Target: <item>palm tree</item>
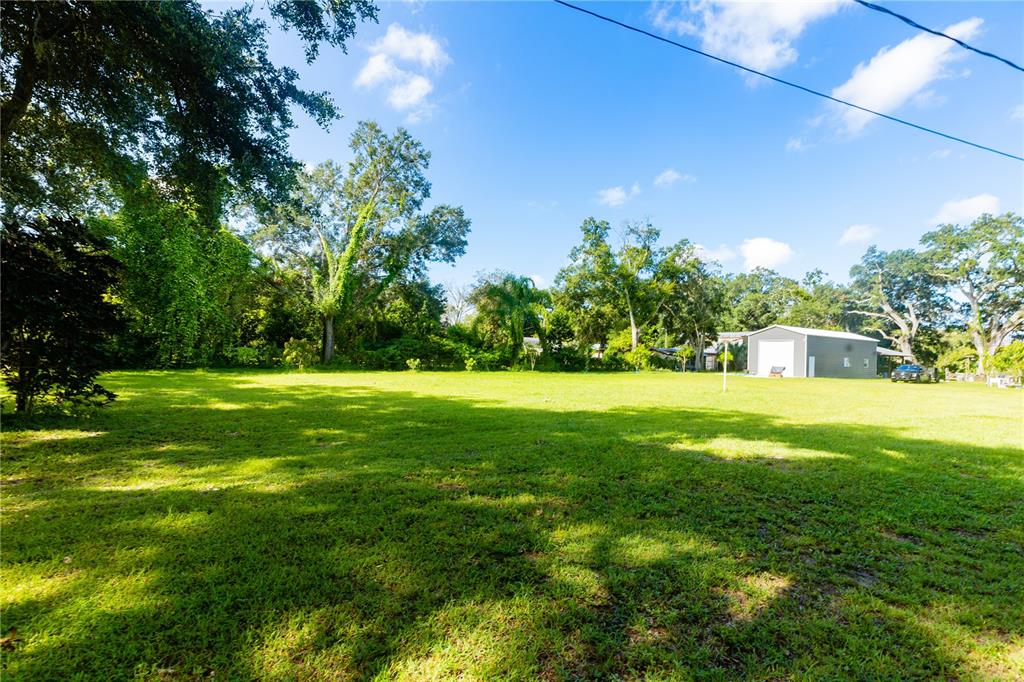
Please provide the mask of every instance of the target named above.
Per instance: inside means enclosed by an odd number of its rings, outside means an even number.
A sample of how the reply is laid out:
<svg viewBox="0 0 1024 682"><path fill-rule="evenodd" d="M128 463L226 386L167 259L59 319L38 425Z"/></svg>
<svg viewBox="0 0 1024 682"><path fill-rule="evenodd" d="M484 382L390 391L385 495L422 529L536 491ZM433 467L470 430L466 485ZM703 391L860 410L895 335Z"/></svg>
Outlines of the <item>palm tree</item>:
<svg viewBox="0 0 1024 682"><path fill-rule="evenodd" d="M543 299L543 292L537 289L532 279L529 277L497 272L483 279L469 296L478 314L474 322L478 330L483 328L500 329L503 333L513 363L518 361L523 351L524 331L528 324L535 325L538 321L538 305Z"/></svg>

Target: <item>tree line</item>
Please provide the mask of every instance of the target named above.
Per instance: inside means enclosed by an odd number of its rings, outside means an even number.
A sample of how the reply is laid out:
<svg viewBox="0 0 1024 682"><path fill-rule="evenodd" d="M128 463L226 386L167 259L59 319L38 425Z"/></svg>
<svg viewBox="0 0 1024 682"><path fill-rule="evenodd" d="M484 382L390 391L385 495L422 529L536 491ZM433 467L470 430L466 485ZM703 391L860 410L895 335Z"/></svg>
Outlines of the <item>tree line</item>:
<svg viewBox="0 0 1024 682"><path fill-rule="evenodd" d="M1024 220L1010 213L1000 216L982 215L968 225L942 225L922 236L919 248L883 251L872 245L851 270L848 284L832 282L818 269L797 280L763 267L737 274L723 273L717 263L705 261L697 247L685 239L666 246L659 245L660 231L646 222L628 224L615 231L607 222L590 218L582 222L580 244L572 249L551 290L537 291L519 276L500 273L485 276L464 296L451 296L452 301L468 300L476 310L459 309L459 324L477 333L478 341L496 348L507 347L507 361L514 366L525 351L514 339L523 333L537 335L547 366L566 368L603 366L608 368L647 367L658 360L648 349L674 347L700 370L702 353L721 332L753 331L775 324L858 332L875 337L913 361L956 371L1021 373L1024 343L1019 339L1024 328ZM506 321L515 310L515 325Z"/></svg>
<svg viewBox="0 0 1024 682"><path fill-rule="evenodd" d="M968 226L943 225L923 237L920 248L883 252L872 246L842 285L816 270L797 280L763 269L728 275L686 239L664 245L659 228L644 220L619 226L588 217L553 286L545 289L518 273L484 272L472 286L446 288L428 279L430 264L453 262L465 253L471 222L457 203L431 203L430 152L406 130L386 131L372 121L359 122L349 140L350 160L306 167L291 157L286 140L297 109L326 127L340 115L329 97L300 89L294 70L271 63L266 46L267 24L247 6L215 12L195 3L51 3L10 3L1 15L2 147L2 374L20 412L46 403L107 402L114 396L95 381L103 370L122 367L313 366L370 368L608 370L649 367L659 361L650 348L674 347L698 369L705 347L723 331L755 330L776 323L869 333L923 362L981 371L1020 364L1021 342L1009 343L1024 327L1024 239L1019 215L982 216ZM323 44L343 51L361 21L376 20L376 7L362 0L307 4L270 0L268 15L284 30L298 33L312 62Z"/></svg>

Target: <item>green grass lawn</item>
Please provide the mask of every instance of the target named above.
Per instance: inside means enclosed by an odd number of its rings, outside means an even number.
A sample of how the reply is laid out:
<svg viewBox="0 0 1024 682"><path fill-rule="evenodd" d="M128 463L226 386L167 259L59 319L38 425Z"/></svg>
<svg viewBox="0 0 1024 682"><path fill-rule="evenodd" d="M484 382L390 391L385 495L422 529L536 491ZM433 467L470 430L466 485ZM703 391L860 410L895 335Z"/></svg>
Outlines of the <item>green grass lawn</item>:
<svg viewBox="0 0 1024 682"><path fill-rule="evenodd" d="M3 680L132 679L850 679L1022 679L1024 673L1024 393L967 385L896 385L881 381L733 379L723 396L720 376L656 374L146 372L113 374L104 383L121 395L116 404L88 418L26 423L6 417L3 436L2 629L17 628L13 649L3 652Z"/></svg>

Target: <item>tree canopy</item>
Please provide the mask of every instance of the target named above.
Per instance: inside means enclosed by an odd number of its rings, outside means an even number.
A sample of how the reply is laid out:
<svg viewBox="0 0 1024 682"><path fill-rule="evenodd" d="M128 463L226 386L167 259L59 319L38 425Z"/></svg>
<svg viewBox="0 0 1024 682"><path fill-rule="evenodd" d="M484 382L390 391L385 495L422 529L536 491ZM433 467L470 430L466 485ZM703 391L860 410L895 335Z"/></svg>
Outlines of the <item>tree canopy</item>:
<svg viewBox="0 0 1024 682"><path fill-rule="evenodd" d="M994 356L1011 335L1024 327L1024 220L1019 216L1008 213L1002 216L982 215L967 226L944 224L922 238L929 265L937 278L955 289L963 300L963 313L979 360L979 372L991 368Z"/></svg>
<svg viewBox="0 0 1024 682"><path fill-rule="evenodd" d="M893 342L906 357L914 359L915 341L923 325L940 320L947 309L947 299L923 255L912 249L884 252L871 245L860 262L850 270L856 308L853 312L868 318L863 328Z"/></svg>
<svg viewBox="0 0 1024 682"><path fill-rule="evenodd" d="M112 195L134 190L146 177L158 177L173 197L194 200L205 224L214 225L226 196L236 194L275 204L286 197L297 165L287 149L287 132L294 127L293 110L303 111L324 126L340 115L327 94L302 90L295 69L273 65L266 41L268 26L249 5L214 12L193 0L177 2L7 2L0 16L0 36L4 46L0 69L3 99L0 103L0 152L4 160L4 181L0 195L7 215L41 212L81 212ZM307 61L315 60L321 43L343 49L361 20L376 20L377 8L367 0L332 0L326 3L270 0L269 15L285 30L295 30L305 43Z"/></svg>

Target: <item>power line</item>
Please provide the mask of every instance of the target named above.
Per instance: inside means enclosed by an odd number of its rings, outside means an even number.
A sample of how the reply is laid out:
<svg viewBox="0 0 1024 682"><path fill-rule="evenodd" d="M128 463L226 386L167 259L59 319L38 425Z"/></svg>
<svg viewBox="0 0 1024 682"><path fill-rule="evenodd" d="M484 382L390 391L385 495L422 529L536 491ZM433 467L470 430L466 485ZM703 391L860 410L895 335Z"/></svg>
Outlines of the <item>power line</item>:
<svg viewBox="0 0 1024 682"><path fill-rule="evenodd" d="M886 14L890 15L913 27L936 36L948 39L963 48L976 53L999 61L1019 71L1024 72L1024 68L1009 60L998 55L976 48L961 40L940 31L934 30L924 26L907 17L882 6L863 0L853 0L857 3L869 9Z"/></svg>
<svg viewBox="0 0 1024 682"><path fill-rule="evenodd" d="M589 15L593 17L665 43L728 65L741 70L831 101L925 132L1015 160L1024 162L1024 157L1009 153L920 125L843 100L813 89L754 69L708 53L595 12L562 0L552 0L558 4Z"/></svg>

